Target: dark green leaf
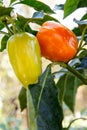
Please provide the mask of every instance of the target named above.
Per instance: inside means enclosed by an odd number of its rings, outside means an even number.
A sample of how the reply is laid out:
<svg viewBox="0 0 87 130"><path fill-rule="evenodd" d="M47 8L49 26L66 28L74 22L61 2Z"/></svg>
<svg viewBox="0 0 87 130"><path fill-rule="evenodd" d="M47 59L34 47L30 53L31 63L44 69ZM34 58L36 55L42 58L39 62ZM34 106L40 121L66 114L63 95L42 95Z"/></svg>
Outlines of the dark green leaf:
<svg viewBox="0 0 87 130"><path fill-rule="evenodd" d="M10 0L10 4L14 3L14 2L18 0Z"/></svg>
<svg viewBox="0 0 87 130"><path fill-rule="evenodd" d="M28 19L23 17L23 16L18 14L17 16L17 20L15 21L16 25L17 30L18 29L22 29L21 30L25 27L24 26L28 21Z"/></svg>
<svg viewBox="0 0 87 130"><path fill-rule="evenodd" d="M79 2L79 0L66 0L64 7L64 18L71 14L72 12L76 10Z"/></svg>
<svg viewBox="0 0 87 130"><path fill-rule="evenodd" d="M78 78L73 75L69 74L62 76L59 80L57 84L58 90L59 88L60 97L59 97L61 102L63 99L64 101L71 111L74 112L75 100L75 95L76 97L77 88L80 87L78 86L82 84L82 83Z"/></svg>
<svg viewBox="0 0 87 130"><path fill-rule="evenodd" d="M9 38L9 37L5 35L1 40L1 46L0 51L4 51L2 50L6 49L7 41Z"/></svg>
<svg viewBox="0 0 87 130"><path fill-rule="evenodd" d="M11 15L10 14L13 8L12 7L8 7L8 8L0 6L0 17L7 15Z"/></svg>
<svg viewBox="0 0 87 130"><path fill-rule="evenodd" d="M81 26L79 26L74 28L73 31L76 35L81 37L82 33L81 25L82 26L84 26L85 25L87 21L83 21L87 19L87 14L86 14L80 19L82 20L78 20L74 19L75 22L79 25Z"/></svg>
<svg viewBox="0 0 87 130"><path fill-rule="evenodd" d="M75 34L76 35L78 40L81 40L82 36L82 32L84 28L86 25L81 25L77 27L72 30ZM87 41L87 29L84 36L84 41Z"/></svg>
<svg viewBox="0 0 87 130"><path fill-rule="evenodd" d="M0 20L0 30L4 28L4 26Z"/></svg>
<svg viewBox="0 0 87 130"><path fill-rule="evenodd" d="M36 10L38 11L42 11L42 10L46 13L54 13L54 11L47 5L39 1L35 0L20 0L22 1L18 3L20 4L20 3L28 5L32 7Z"/></svg>
<svg viewBox="0 0 87 130"><path fill-rule="evenodd" d="M29 87L26 92L27 96L27 103L28 117L28 125L29 123L28 129L31 130L38 130L37 121L37 113L36 113L33 101L32 96L30 92L30 91Z"/></svg>
<svg viewBox="0 0 87 130"><path fill-rule="evenodd" d="M45 15L43 19L43 22L45 22L49 20L49 21L52 20L58 22L59 22L57 19L49 15Z"/></svg>
<svg viewBox="0 0 87 130"><path fill-rule="evenodd" d="M36 21L37 18L28 18L30 19L26 18L22 17L24 16L18 15L17 18L16 22L15 20L16 25L15 25L17 30L19 31L17 32L25 31L30 33L36 35L37 31L31 29L31 28L28 23L31 22Z"/></svg>
<svg viewBox="0 0 87 130"><path fill-rule="evenodd" d="M77 36L81 36L82 34L82 32L79 26L77 27L76 27L72 30L75 34Z"/></svg>
<svg viewBox="0 0 87 130"><path fill-rule="evenodd" d="M28 25L25 27L25 31L30 33L36 36L37 32L37 31L30 29L32 28Z"/></svg>
<svg viewBox="0 0 87 130"><path fill-rule="evenodd" d="M87 50L85 48L79 55L78 57L81 59L82 59L87 56Z"/></svg>
<svg viewBox="0 0 87 130"><path fill-rule="evenodd" d="M78 8L85 7L87 7L87 0L84 0L84 3L83 0L79 0Z"/></svg>
<svg viewBox="0 0 87 130"><path fill-rule="evenodd" d="M40 16L41 12L40 15L37 11L37 17L35 13L32 18L24 18L23 16L19 15L17 17L16 23L16 27L19 32L20 29L20 31L24 30L22 31L26 30L24 31L29 31L29 33L33 33L35 36L36 32L37 31L32 30L29 25L28 23L33 22L31 23L35 23L41 25L46 21L51 20L53 20L57 22L59 21L51 16L47 15L43 15L43 19L42 17L41 19L42 16ZM33 18L36 17L38 18Z"/></svg>
<svg viewBox="0 0 87 130"><path fill-rule="evenodd" d="M57 86L59 91L58 98L61 105L62 105L64 98L65 91L66 87L66 79L67 79L66 75L65 75L61 76L61 77L57 83L57 85L55 86Z"/></svg>
<svg viewBox="0 0 87 130"><path fill-rule="evenodd" d="M80 41L82 37L83 28L84 29L87 25L87 20L78 20L74 19L74 20L78 25L78 27L74 28L73 31L78 37L77 37ZM87 30L85 32L84 39L86 42L87 36Z"/></svg>
<svg viewBox="0 0 87 130"><path fill-rule="evenodd" d="M20 104L21 111L23 111L27 106L26 91L26 90L23 86L20 92L18 97Z"/></svg>
<svg viewBox="0 0 87 130"><path fill-rule="evenodd" d="M29 87L32 97L35 109L37 113L37 118L38 130L60 130L62 129L62 125L63 115L62 110L58 101L58 90L55 85L54 78L51 74L51 69L49 65L47 68L40 78L38 83L34 85L30 85Z"/></svg>
<svg viewBox="0 0 87 130"><path fill-rule="evenodd" d="M58 20L53 17L48 15L44 15L43 19L41 18L31 18L30 22L31 20L31 22L36 23L40 25L41 25L45 22L49 20L50 21L54 21L58 22Z"/></svg>
<svg viewBox="0 0 87 130"><path fill-rule="evenodd" d="M82 33L84 29L87 25L87 20L78 20L74 19L74 21L78 24L78 28L77 26L76 30L72 30L74 31L78 30L79 34L79 35L82 39ZM85 42L87 39L87 28L85 32L84 38Z"/></svg>
<svg viewBox="0 0 87 130"><path fill-rule="evenodd" d="M79 86L80 85L83 83L76 77L72 75L68 75L67 77L66 84L66 90L64 98L64 101L68 107L69 107L72 112L74 112L75 104L75 99L77 91L77 89Z"/></svg>
<svg viewBox="0 0 87 130"><path fill-rule="evenodd" d="M22 16L21 15L18 15L17 19L18 18L17 22L19 22L21 29L23 25L25 25L26 23L28 23L28 22L37 23L37 24L42 25L45 22L49 20L54 20L55 21L58 22L58 20L55 18L51 16L46 14L42 14L42 12L35 12L32 18L25 18ZM37 14L37 16L36 15ZM42 15L44 15L42 16ZM42 15L41 15L42 14Z"/></svg>
<svg viewBox="0 0 87 130"><path fill-rule="evenodd" d="M81 62L79 66L78 69L85 69L86 68L87 69L87 55L84 58L81 59ZM87 51L87 50L86 50ZM87 53L86 54L87 54Z"/></svg>
<svg viewBox="0 0 87 130"><path fill-rule="evenodd" d="M83 20L87 19L87 13L80 19Z"/></svg>

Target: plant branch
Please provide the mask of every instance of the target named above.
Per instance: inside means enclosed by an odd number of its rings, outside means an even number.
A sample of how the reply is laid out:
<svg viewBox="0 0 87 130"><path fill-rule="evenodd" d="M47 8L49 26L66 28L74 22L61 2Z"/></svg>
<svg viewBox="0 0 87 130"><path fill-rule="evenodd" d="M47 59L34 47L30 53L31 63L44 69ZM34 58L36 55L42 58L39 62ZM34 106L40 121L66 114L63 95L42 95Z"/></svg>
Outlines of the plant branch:
<svg viewBox="0 0 87 130"><path fill-rule="evenodd" d="M8 25L9 18L10 19L12 19L8 17L10 16L3 18L2 17L2 22L4 26L5 26L8 31L9 34L13 35L13 32ZM9 22L9 24L10 24L10 23Z"/></svg>
<svg viewBox="0 0 87 130"><path fill-rule="evenodd" d="M67 64L66 63L66 68L72 73L80 79L83 83L87 84L87 79L85 78L83 78L85 77L81 74L75 69Z"/></svg>
<svg viewBox="0 0 87 130"><path fill-rule="evenodd" d="M9 36L9 33L2 31L0 31L0 34L4 34L8 36Z"/></svg>
<svg viewBox="0 0 87 130"><path fill-rule="evenodd" d="M12 30L10 29L6 23L4 24L10 34L13 34Z"/></svg>
<svg viewBox="0 0 87 130"><path fill-rule="evenodd" d="M24 25L24 29L23 29L24 31L28 23L29 24L30 22L34 23L36 20L40 21L38 20L42 20L42 18L28 18Z"/></svg>
<svg viewBox="0 0 87 130"><path fill-rule="evenodd" d="M75 69L69 65L63 62L54 62L53 61L52 66L55 65L59 64L61 67L65 68L69 71L76 76L85 84L87 84L87 79L79 72Z"/></svg>

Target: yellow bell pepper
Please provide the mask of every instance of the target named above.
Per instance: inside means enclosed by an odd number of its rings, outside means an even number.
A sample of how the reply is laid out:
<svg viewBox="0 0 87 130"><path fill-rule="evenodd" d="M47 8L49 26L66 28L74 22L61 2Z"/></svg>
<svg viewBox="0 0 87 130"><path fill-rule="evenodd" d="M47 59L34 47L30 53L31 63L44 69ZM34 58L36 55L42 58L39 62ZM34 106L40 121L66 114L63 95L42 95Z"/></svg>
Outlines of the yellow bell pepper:
<svg viewBox="0 0 87 130"><path fill-rule="evenodd" d="M7 45L7 49L10 62L13 68L16 75L21 82L24 86L26 88L29 84L33 84L37 82L38 80L38 78L41 74L42 69L41 60L40 48L36 37L33 35L26 32L21 32L23 33L18 33L11 36L8 40Z"/></svg>

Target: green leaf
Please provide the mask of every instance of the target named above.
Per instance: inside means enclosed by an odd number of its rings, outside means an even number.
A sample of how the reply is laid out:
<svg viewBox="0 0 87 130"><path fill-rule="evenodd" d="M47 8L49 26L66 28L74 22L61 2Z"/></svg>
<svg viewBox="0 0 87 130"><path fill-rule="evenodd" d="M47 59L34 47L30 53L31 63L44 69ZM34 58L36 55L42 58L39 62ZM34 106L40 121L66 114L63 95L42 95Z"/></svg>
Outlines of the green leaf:
<svg viewBox="0 0 87 130"><path fill-rule="evenodd" d="M87 7L87 0L84 0L84 3L83 0L79 0L78 8L85 7Z"/></svg>
<svg viewBox="0 0 87 130"><path fill-rule="evenodd" d="M18 0L10 0L10 4L14 3L14 2Z"/></svg>
<svg viewBox="0 0 87 130"><path fill-rule="evenodd" d="M0 51L4 51L2 50L6 49L7 41L9 38L9 37L5 35L1 40L1 46Z"/></svg>
<svg viewBox="0 0 87 130"><path fill-rule="evenodd" d="M0 17L7 15L11 15L10 14L13 9L12 7L8 7L8 8L0 6Z"/></svg>
<svg viewBox="0 0 87 130"><path fill-rule="evenodd" d="M21 0L21 1L17 3L20 4L20 3L28 5L34 8L34 9L38 11L42 11L42 10L46 13L50 13L50 14L55 12L47 5L46 4L36 0Z"/></svg>
<svg viewBox="0 0 87 130"><path fill-rule="evenodd" d="M23 111L27 106L26 91L26 90L23 86L20 92L18 97L20 105L21 111Z"/></svg>
<svg viewBox="0 0 87 130"><path fill-rule="evenodd" d="M54 78L51 74L51 69L49 65L47 68L40 78L38 83L33 85L29 85L29 87L32 97L34 105L34 107L36 111L38 130L60 130L62 129L62 125L63 115L62 110L58 101L58 90L55 85Z"/></svg>
<svg viewBox="0 0 87 130"><path fill-rule="evenodd" d="M25 27L25 31L30 33L36 36L37 32L37 31L30 29L32 28L28 25Z"/></svg>
<svg viewBox="0 0 87 130"><path fill-rule="evenodd" d="M17 16L17 20L15 20L15 24L16 28L19 32L23 31L23 30L25 26L28 21L28 19L23 17L24 16L18 15Z"/></svg>
<svg viewBox="0 0 87 130"><path fill-rule="evenodd" d="M57 83L56 86L57 86L59 91L58 97L61 107L64 99L64 97L66 87L66 83L67 75L65 75L61 76L61 77Z"/></svg>
<svg viewBox="0 0 87 130"><path fill-rule="evenodd" d="M59 22L57 19L49 15L45 15L43 19L43 22L50 20L52 20L58 22Z"/></svg>
<svg viewBox="0 0 87 130"><path fill-rule="evenodd" d="M59 88L60 97L59 97L61 102L63 99L65 103L73 113L74 111L75 102L75 98L77 90L77 89L82 83L78 78L73 75L69 74L65 74L67 75L62 76L59 80L57 84L58 90ZM62 95L63 93L63 97Z"/></svg>
<svg viewBox="0 0 87 130"><path fill-rule="evenodd" d="M79 8L86 7L87 7L87 0L85 0L83 3L83 0L71 0L73 1L69 0L66 0L64 7L64 18L71 14L72 12Z"/></svg>
<svg viewBox="0 0 87 130"><path fill-rule="evenodd" d="M64 18L71 14L72 12L76 10L79 2L79 0L66 0L64 7Z"/></svg>
<svg viewBox="0 0 87 130"><path fill-rule="evenodd" d="M0 20L0 30L4 28L4 26Z"/></svg>
<svg viewBox="0 0 87 130"><path fill-rule="evenodd" d="M72 75L68 75L67 77L66 86L66 90L64 98L64 101L71 111L74 112L75 104L75 99L77 91L77 87L78 89L79 85L82 85L82 82L76 77Z"/></svg>
<svg viewBox="0 0 87 130"><path fill-rule="evenodd" d="M82 32L79 26L77 27L76 27L72 30L75 34L77 36L81 36L82 34Z"/></svg>
<svg viewBox="0 0 87 130"><path fill-rule="evenodd" d="M81 32L81 35L80 35L82 37L82 33L84 29L87 26L87 20L76 20L76 19L73 20L77 23L79 28L78 28L79 32ZM85 32L85 35L84 35L84 40L86 40L87 37L87 28ZM80 30L79 29L80 29Z"/></svg>
<svg viewBox="0 0 87 130"><path fill-rule="evenodd" d="M85 25L81 25L77 27L72 30L75 34L76 35L78 40L81 40L82 36L82 32L83 30ZM84 41L87 41L87 29L84 36Z"/></svg>
<svg viewBox="0 0 87 130"><path fill-rule="evenodd" d="M79 55L78 57L81 59L87 56L87 50L85 48Z"/></svg>
<svg viewBox="0 0 87 130"><path fill-rule="evenodd" d="M48 15L44 15L44 17L42 18L33 18L32 17L31 22L36 23L40 25L41 25L45 22L49 20L50 21L54 21L58 22L58 20L53 17Z"/></svg>
<svg viewBox="0 0 87 130"><path fill-rule="evenodd" d="M84 14L80 20L78 20L74 19L75 22L79 25L81 25L73 29L74 33L78 36L81 36L82 34L81 26L87 24L87 21L84 20L87 20L87 12L85 15Z"/></svg>
<svg viewBox="0 0 87 130"><path fill-rule="evenodd" d="M19 31L26 31L35 35L36 35L37 31L31 29L28 23L33 22L31 23L35 23L41 25L46 21L51 20L53 20L57 22L59 21L51 16L43 14L45 15L42 16L41 14L43 13L39 12L35 12L32 18L24 18L23 16L19 15L17 16L17 20L15 21L16 25L16 29ZM41 17L42 17L42 18L41 19Z"/></svg>
<svg viewBox="0 0 87 130"><path fill-rule="evenodd" d="M15 20L16 25L15 25L17 30L19 31L17 32L25 31L30 33L36 35L37 31L31 29L31 28L28 23L35 20L35 22L37 18L31 19L33 18L28 18L30 19L26 18L22 17L24 16L18 15L17 18L16 22Z"/></svg>
<svg viewBox="0 0 87 130"><path fill-rule="evenodd" d="M84 77L87 77L87 72L86 74L87 68L87 56L83 57L85 58L82 58L80 63L77 68L82 71L82 72L84 75Z"/></svg>
<svg viewBox="0 0 87 130"><path fill-rule="evenodd" d="M29 130L38 130L37 125L37 118L36 113L33 102L32 96L28 87L27 92L27 106L28 114L28 118Z"/></svg>
<svg viewBox="0 0 87 130"><path fill-rule="evenodd" d="M83 28L84 29L87 25L87 20L79 20L75 19L74 20L78 25L78 27L74 28L73 31L78 37L77 37L80 41L82 37ZM85 32L84 39L86 42L87 36L87 30ZM84 15L84 18L82 16L82 19L83 19L86 18L86 15Z"/></svg>
<svg viewBox="0 0 87 130"><path fill-rule="evenodd" d="M82 20L86 20L87 18L87 13L80 19Z"/></svg>

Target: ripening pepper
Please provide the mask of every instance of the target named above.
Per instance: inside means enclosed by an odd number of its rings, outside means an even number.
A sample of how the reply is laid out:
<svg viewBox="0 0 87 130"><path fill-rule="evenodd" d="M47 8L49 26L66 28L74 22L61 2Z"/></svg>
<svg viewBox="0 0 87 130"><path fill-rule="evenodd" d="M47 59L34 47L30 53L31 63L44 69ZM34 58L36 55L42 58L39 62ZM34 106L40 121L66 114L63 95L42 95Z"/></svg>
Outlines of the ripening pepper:
<svg viewBox="0 0 87 130"><path fill-rule="evenodd" d="M26 88L29 84L33 84L38 81L38 78L41 74L42 69L41 64L41 60L40 49L37 39L34 35L24 32L20 33L18 33L11 36L8 40L7 45L7 49L10 62L13 68L16 75L21 82L24 86Z"/></svg>
<svg viewBox="0 0 87 130"><path fill-rule="evenodd" d="M40 47L42 56L54 62L63 62L67 63L68 62L75 57L78 51L78 41L76 35L69 29L63 25L57 22L51 21L47 21L45 22L44 22L37 34L36 36L38 40Z"/></svg>

